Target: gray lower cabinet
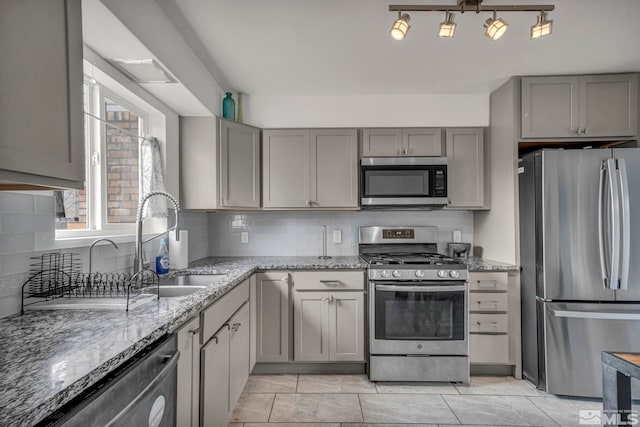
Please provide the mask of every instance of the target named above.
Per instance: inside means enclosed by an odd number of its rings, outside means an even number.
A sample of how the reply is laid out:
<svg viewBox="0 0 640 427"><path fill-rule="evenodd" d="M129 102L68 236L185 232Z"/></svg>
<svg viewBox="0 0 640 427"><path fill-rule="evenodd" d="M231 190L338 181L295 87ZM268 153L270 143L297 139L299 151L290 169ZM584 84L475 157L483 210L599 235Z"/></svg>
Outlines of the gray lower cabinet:
<svg viewBox="0 0 640 427"><path fill-rule="evenodd" d="M83 106L83 78L82 63L83 57L81 0L13 0L0 4L0 50L4 59L0 62L0 80L2 84L2 94L0 98L0 189L34 188L29 186L83 189L85 173Z"/></svg>
<svg viewBox="0 0 640 427"><path fill-rule="evenodd" d="M178 348L180 355L177 367L177 392L176 425L187 427L199 427L199 398L200 376L200 318L196 317L186 324L177 332Z"/></svg>
<svg viewBox="0 0 640 427"><path fill-rule="evenodd" d="M613 74L609 75L530 77L521 78L521 138L579 138L636 136L638 132L638 74Z"/></svg>
<svg viewBox="0 0 640 427"><path fill-rule="evenodd" d="M229 410L232 411L239 399L249 376L250 358L250 330L250 305L247 301L242 307L229 321L230 329L229 350L230 354L229 369Z"/></svg>
<svg viewBox="0 0 640 427"><path fill-rule="evenodd" d="M274 272L258 273L256 279L256 362L285 362L289 360L289 324L290 290L289 274L285 272Z"/></svg>
<svg viewBox="0 0 640 427"><path fill-rule="evenodd" d="M484 128L446 128L446 144L448 175L447 187L448 197L448 207L466 209L486 209L488 204L485 199L484 160Z"/></svg>
<svg viewBox="0 0 640 427"><path fill-rule="evenodd" d="M362 130L362 157L438 157L443 155L442 138L442 128L367 128Z"/></svg>
<svg viewBox="0 0 640 427"><path fill-rule="evenodd" d="M300 362L352 361L356 362L364 360L364 292L318 292L296 291L294 298L294 360Z"/></svg>
<svg viewBox="0 0 640 427"><path fill-rule="evenodd" d="M181 185L181 204L184 209L219 209L256 208L260 207L261 172L260 151L260 130L254 127L214 117L180 117L180 142L181 150L180 163Z"/></svg>
<svg viewBox="0 0 640 427"><path fill-rule="evenodd" d="M224 325L201 349L201 371L202 375L201 394L201 426L206 427L224 427L229 420L230 408L229 378L230 372L230 337L228 325Z"/></svg>
<svg viewBox="0 0 640 427"><path fill-rule="evenodd" d="M273 129L263 131L263 208L358 208L358 142L356 129Z"/></svg>

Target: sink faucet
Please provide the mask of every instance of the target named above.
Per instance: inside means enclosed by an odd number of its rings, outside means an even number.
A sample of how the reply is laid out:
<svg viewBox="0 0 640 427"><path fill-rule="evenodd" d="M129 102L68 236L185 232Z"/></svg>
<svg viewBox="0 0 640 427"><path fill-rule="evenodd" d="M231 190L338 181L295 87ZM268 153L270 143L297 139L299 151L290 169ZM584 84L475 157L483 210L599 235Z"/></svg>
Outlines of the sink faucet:
<svg viewBox="0 0 640 427"><path fill-rule="evenodd" d="M175 229L176 241L179 241L179 223L180 207L175 197L168 193L159 191L149 193L143 197L138 207L137 213L136 232L136 244L134 262L134 273L138 273L144 269L143 254L143 244ZM175 212L175 226L155 235L149 239L145 241L142 240L143 213L145 205L152 196L163 196L169 200L173 204Z"/></svg>
<svg viewBox="0 0 640 427"><path fill-rule="evenodd" d="M89 249L89 263L88 272L90 280L93 280L91 279L92 269L92 253L94 246L98 243L102 241L108 242L112 245L113 245L117 251L118 247L115 242L109 239L105 238L101 238L92 242Z"/></svg>

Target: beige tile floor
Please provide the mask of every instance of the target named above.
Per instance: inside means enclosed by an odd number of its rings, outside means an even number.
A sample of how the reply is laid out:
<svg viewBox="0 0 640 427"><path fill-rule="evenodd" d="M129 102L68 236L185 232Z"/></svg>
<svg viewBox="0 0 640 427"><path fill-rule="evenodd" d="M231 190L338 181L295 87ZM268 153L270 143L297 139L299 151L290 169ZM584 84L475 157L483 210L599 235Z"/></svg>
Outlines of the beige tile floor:
<svg viewBox="0 0 640 427"><path fill-rule="evenodd" d="M578 410L597 410L603 408L599 400L562 398L542 393L523 381L508 377L473 377L469 385L442 383L372 383L363 375L257 375L251 376L233 414L231 427L379 427L447 427L457 425L481 427L494 426L541 426L562 427L579 426Z"/></svg>

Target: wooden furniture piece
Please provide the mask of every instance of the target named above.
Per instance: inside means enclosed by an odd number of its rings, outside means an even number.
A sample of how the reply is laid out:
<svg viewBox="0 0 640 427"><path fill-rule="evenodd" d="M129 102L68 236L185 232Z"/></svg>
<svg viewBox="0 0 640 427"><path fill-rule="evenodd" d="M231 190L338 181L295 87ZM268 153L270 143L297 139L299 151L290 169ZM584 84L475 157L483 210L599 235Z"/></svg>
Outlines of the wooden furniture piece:
<svg viewBox="0 0 640 427"><path fill-rule="evenodd" d="M631 378L640 379L640 353L618 353L605 351L601 353L603 380L603 422L613 417L618 421L615 425L624 426L629 425L631 411L632 409ZM614 425L607 422L606 425Z"/></svg>

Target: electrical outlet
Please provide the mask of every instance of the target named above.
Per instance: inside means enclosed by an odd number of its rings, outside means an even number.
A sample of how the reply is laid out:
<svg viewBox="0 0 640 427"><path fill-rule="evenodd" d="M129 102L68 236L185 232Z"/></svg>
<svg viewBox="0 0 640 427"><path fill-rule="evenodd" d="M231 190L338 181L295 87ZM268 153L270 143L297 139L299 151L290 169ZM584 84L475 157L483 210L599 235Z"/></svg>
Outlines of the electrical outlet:
<svg viewBox="0 0 640 427"><path fill-rule="evenodd" d="M336 244L341 244L342 242L342 234L341 230L334 230L333 233L333 243Z"/></svg>
<svg viewBox="0 0 640 427"><path fill-rule="evenodd" d="M453 242L456 243L460 243L462 240L462 234L461 230L453 230Z"/></svg>
<svg viewBox="0 0 640 427"><path fill-rule="evenodd" d="M246 244L249 242L249 233L245 231L246 232L241 232L241 243Z"/></svg>

